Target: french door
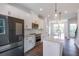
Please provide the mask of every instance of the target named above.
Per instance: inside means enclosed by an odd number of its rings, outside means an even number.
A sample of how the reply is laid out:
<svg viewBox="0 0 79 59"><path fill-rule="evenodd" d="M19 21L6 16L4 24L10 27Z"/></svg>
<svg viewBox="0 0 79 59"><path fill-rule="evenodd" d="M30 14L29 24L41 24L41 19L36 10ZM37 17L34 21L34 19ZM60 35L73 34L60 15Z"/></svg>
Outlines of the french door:
<svg viewBox="0 0 79 59"><path fill-rule="evenodd" d="M50 30L49 28L50 32L49 30L51 36L55 39L64 39L64 23L62 22L56 23L58 22L52 22L52 24L51 22L49 26Z"/></svg>

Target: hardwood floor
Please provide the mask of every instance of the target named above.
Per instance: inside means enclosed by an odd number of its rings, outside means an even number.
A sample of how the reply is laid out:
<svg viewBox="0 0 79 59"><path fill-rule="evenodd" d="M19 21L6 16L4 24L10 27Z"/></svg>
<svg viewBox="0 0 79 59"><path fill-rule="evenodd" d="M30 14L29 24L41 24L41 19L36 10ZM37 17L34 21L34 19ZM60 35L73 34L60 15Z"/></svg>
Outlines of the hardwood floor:
<svg viewBox="0 0 79 59"><path fill-rule="evenodd" d="M63 52L63 56L79 56L79 50L75 44L74 41L74 39L69 39L71 40L65 40L64 48Z"/></svg>
<svg viewBox="0 0 79 59"><path fill-rule="evenodd" d="M37 45L32 49L24 54L26 56L43 56L43 44L41 43Z"/></svg>
<svg viewBox="0 0 79 59"><path fill-rule="evenodd" d="M69 39L71 40L65 40L63 51L63 54L61 55L66 56L79 56L79 49L75 46L74 41L74 39ZM31 50L25 53L25 56L43 56L43 44L41 43L35 47Z"/></svg>

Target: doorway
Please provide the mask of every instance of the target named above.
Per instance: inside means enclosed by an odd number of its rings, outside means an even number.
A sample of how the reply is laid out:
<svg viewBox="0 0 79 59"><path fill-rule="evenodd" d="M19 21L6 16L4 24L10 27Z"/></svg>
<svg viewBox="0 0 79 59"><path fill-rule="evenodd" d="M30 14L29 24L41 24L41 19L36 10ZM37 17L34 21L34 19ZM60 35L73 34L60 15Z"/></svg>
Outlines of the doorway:
<svg viewBox="0 0 79 59"><path fill-rule="evenodd" d="M77 33L76 30L77 32L77 24L70 24L69 27L70 25L69 30L70 34L70 38L75 38Z"/></svg>
<svg viewBox="0 0 79 59"><path fill-rule="evenodd" d="M64 22L62 21L57 22L56 20L56 22L54 21L50 23L49 26L50 30L49 28L50 31L49 32L54 39L59 39L64 40Z"/></svg>

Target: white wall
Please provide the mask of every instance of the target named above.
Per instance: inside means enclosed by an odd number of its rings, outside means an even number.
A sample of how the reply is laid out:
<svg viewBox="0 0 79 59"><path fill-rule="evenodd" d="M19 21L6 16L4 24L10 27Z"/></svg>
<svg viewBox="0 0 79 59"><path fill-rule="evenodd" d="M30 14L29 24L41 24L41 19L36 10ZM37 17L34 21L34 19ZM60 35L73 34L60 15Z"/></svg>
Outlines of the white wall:
<svg viewBox="0 0 79 59"><path fill-rule="evenodd" d="M77 24L77 16L73 17L69 19L69 24Z"/></svg>
<svg viewBox="0 0 79 59"><path fill-rule="evenodd" d="M5 7L6 4L0 4L0 14L7 15L8 15L8 13L6 9L6 5Z"/></svg>

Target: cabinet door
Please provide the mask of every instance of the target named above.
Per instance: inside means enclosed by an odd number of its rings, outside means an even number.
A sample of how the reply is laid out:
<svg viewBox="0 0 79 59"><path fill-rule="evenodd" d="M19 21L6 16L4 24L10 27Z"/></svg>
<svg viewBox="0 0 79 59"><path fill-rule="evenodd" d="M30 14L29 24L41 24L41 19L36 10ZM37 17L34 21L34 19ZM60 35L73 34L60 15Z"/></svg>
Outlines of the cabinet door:
<svg viewBox="0 0 79 59"><path fill-rule="evenodd" d="M34 39L33 37L28 37L29 45L29 49L33 48L35 44Z"/></svg>
<svg viewBox="0 0 79 59"><path fill-rule="evenodd" d="M26 52L33 48L34 46L31 38L25 38L24 41L24 52Z"/></svg>
<svg viewBox="0 0 79 59"><path fill-rule="evenodd" d="M12 17L8 17L9 27L9 39L10 43L19 42L17 41L22 41L24 37L24 20L23 20L16 18Z"/></svg>
<svg viewBox="0 0 79 59"><path fill-rule="evenodd" d="M24 52L26 52L31 49L35 46L35 37L33 36L28 36L30 37L26 37L24 40Z"/></svg>
<svg viewBox="0 0 79 59"><path fill-rule="evenodd" d="M29 49L29 44L28 44L29 42L26 37L24 40L24 53L28 51Z"/></svg>

